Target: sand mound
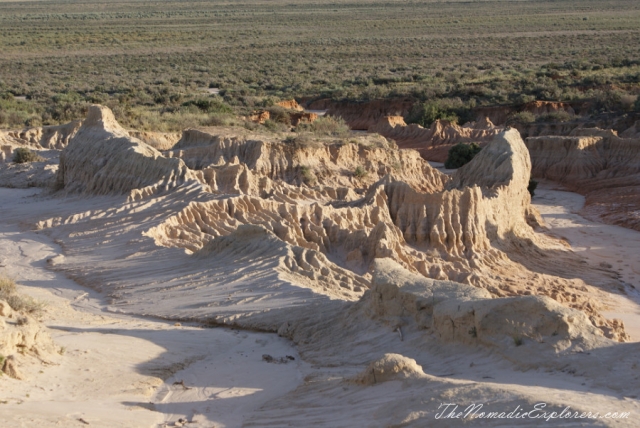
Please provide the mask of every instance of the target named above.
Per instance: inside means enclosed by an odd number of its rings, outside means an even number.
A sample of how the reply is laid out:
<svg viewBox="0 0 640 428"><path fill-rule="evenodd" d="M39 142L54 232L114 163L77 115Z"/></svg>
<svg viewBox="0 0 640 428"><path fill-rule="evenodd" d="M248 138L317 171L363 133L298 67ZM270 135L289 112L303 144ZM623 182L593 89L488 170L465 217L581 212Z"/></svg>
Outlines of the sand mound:
<svg viewBox="0 0 640 428"><path fill-rule="evenodd" d="M425 377L422 367L418 365L414 359L408 358L398 354L385 354L383 357L373 362L363 371L353 379L354 382L366 385L370 385L396 380Z"/></svg>
<svg viewBox="0 0 640 428"><path fill-rule="evenodd" d="M111 111L105 107L94 105L89 108L87 117L80 128L62 153L57 178L58 188L64 188L66 192L85 192L93 194L118 194L152 185L167 189L180 184L192 177L184 163L177 159L165 159L160 152L128 134L116 121Z"/></svg>
<svg viewBox="0 0 640 428"><path fill-rule="evenodd" d="M565 352L569 347L590 348L607 343L601 331L595 328L584 313L561 305L549 298L540 296L525 296L493 299L486 291L458 283L430 280L411 274L389 259L377 260L371 290L363 299L371 315L391 325L406 325L409 318L416 328L431 331L441 340L483 345L505 351L521 346L525 341L535 343L538 351L552 353Z"/></svg>

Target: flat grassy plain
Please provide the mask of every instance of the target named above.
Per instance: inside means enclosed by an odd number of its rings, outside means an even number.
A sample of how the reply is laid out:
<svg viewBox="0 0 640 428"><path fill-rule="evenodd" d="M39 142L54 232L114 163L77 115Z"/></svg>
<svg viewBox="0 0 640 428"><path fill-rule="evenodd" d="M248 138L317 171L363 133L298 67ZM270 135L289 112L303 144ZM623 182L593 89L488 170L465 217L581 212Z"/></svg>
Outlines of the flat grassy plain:
<svg viewBox="0 0 640 428"><path fill-rule="evenodd" d="M202 124L229 123L229 106L241 115L291 97L347 99L356 100L410 96L421 102L438 102L445 109L463 110L480 105L512 104L536 99L559 101L591 99L599 111L632 110L640 88L640 4L637 0L475 1L419 1L341 0L326 2L317 0L163 1L46 1L12 2L0 0L0 111L0 128L58 123L81 117L86 103L97 102L109 105L124 124L144 129L171 130ZM220 88L220 97L208 94L205 88ZM216 98L214 103L201 103L202 99Z"/></svg>

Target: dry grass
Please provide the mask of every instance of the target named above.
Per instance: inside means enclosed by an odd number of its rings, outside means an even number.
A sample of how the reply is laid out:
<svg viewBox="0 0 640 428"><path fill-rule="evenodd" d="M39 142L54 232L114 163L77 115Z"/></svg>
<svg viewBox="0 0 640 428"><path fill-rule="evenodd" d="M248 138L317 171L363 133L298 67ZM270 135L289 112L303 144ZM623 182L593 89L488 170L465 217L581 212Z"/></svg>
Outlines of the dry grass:
<svg viewBox="0 0 640 428"><path fill-rule="evenodd" d="M29 314L33 316L40 316L44 308L44 303L36 300L28 296L22 295L17 292L15 280L6 276L0 275L0 300L5 300L13 310Z"/></svg>

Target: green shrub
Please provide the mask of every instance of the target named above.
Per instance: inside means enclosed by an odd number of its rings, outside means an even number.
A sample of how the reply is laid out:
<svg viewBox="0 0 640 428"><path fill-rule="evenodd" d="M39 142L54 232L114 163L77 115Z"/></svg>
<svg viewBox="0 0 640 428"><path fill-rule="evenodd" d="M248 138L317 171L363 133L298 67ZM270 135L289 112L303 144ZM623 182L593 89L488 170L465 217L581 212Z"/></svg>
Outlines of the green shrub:
<svg viewBox="0 0 640 428"><path fill-rule="evenodd" d="M228 105L221 100L216 98L207 98L205 99L199 99L188 101L182 104L183 107L195 106L201 111L207 113L234 113L233 109Z"/></svg>
<svg viewBox="0 0 640 428"><path fill-rule="evenodd" d="M466 144L464 143L459 143L451 148L449 151L447 160L445 162L445 168L450 169L454 169L459 168L469 162L474 158L476 154L480 152L481 148L477 143Z"/></svg>
<svg viewBox="0 0 640 428"><path fill-rule="evenodd" d="M268 119L261 125L269 131L276 133L289 131L290 127L284 124Z"/></svg>
<svg viewBox="0 0 640 428"><path fill-rule="evenodd" d="M640 113L640 96L638 96L633 106L634 111L639 111Z"/></svg>
<svg viewBox="0 0 640 428"><path fill-rule="evenodd" d="M367 174L366 170L361 166L358 166L354 171L353 175L357 178L364 178Z"/></svg>
<svg viewBox="0 0 640 428"><path fill-rule="evenodd" d="M530 112L526 111L514 113L507 118L507 125L517 123L531 123L535 122L536 118L534 114Z"/></svg>
<svg viewBox="0 0 640 428"><path fill-rule="evenodd" d="M571 114L563 110L559 110L559 111L541 115L536 118L536 122L565 122L570 120L574 117Z"/></svg>
<svg viewBox="0 0 640 428"><path fill-rule="evenodd" d="M291 118L289 112L281 106L273 105L267 111L269 112L270 118L272 121L286 125L291 126Z"/></svg>
<svg viewBox="0 0 640 428"><path fill-rule="evenodd" d="M27 148L21 147L14 150L13 162L18 163L23 163L34 162L43 160L44 159L37 154Z"/></svg>
<svg viewBox="0 0 640 428"><path fill-rule="evenodd" d="M430 127L435 120L447 120L453 123L457 123L459 119L458 114L452 109L442 105L442 103L435 101L428 101L420 106L412 112L410 116L407 120L410 123L416 123L426 128Z"/></svg>
<svg viewBox="0 0 640 428"><path fill-rule="evenodd" d="M301 123L295 128L299 131L309 131L317 135L339 137L345 137L349 135L350 129L342 117L324 116L319 118L312 123Z"/></svg>
<svg viewBox="0 0 640 428"><path fill-rule="evenodd" d="M300 172L302 179L304 183L310 186L312 186L316 183L317 179L311 168L307 166L301 166L300 168Z"/></svg>

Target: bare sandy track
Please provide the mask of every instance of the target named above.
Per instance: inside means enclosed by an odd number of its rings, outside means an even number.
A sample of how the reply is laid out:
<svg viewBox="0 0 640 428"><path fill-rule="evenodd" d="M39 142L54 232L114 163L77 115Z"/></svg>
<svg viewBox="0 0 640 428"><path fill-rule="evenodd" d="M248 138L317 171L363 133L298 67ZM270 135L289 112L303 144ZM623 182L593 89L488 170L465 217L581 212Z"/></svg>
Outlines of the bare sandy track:
<svg viewBox="0 0 640 428"><path fill-rule="evenodd" d="M532 202L540 212L551 234L564 239L570 244L574 252L586 258L589 265L615 271L621 280L627 284L626 297L615 294L610 294L609 310L603 314L609 318L618 318L624 321L626 330L630 335L632 341L640 341L640 232L622 227L593 222L577 214L584 207L585 198L579 194L558 190L560 187L550 182L543 182L536 191L536 195Z"/></svg>

